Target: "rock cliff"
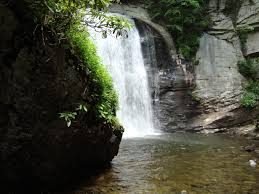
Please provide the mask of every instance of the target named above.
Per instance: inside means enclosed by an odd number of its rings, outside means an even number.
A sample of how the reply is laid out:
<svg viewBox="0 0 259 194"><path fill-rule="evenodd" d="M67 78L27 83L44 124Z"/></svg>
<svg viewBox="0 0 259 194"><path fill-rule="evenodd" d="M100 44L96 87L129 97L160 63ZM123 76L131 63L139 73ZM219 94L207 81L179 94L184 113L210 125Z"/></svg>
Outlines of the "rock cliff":
<svg viewBox="0 0 259 194"><path fill-rule="evenodd" d="M65 121L59 118L59 113L74 108L75 103L82 101L92 101L93 87L87 71L80 69L80 61L78 57L73 54L69 48L64 48L47 45L42 41L41 34L34 29L29 20L25 20L23 16L16 10L20 10L19 5L10 3L8 7L0 5L0 33L1 37L0 42L0 180L2 184L6 182L19 183L19 185L33 187L34 183L42 183L42 187L46 189L46 184L50 186L56 186L70 180L73 175L84 174L90 173L94 167L96 168L101 167L109 163L118 152L122 134L121 128L113 126L95 119L95 114L94 110L89 110L88 114L81 114L79 119L68 128Z"/></svg>
<svg viewBox="0 0 259 194"><path fill-rule="evenodd" d="M140 21L138 26L141 36L143 37L142 42L143 51L150 79L151 92L154 102L154 110L159 127L163 130L168 131L186 130L209 133L230 131L236 133L242 133L248 124L248 128L253 132L255 127L252 123L258 112L258 109L247 110L240 105L240 100L247 80L239 73L238 66L238 62L243 60L247 57L254 57L258 56L259 46L258 42L259 38L258 25L259 21L259 0L252 1L210 0L208 3L208 13L211 19L211 27L200 37L200 45L196 57L196 61L191 63L182 59L179 66L177 63L175 46L168 47L167 43L168 39L161 32L166 31L162 24L159 28L164 30L159 30L151 24L149 15L145 9L147 6L145 2L123 1L126 5L118 6L114 9L117 12L128 15ZM248 32L245 37L240 37L240 30L246 28L250 28L254 30ZM174 52L167 52L165 48L173 48ZM149 53L153 53L156 57L155 59L149 57Z"/></svg>
<svg viewBox="0 0 259 194"><path fill-rule="evenodd" d="M195 68L195 82L196 86L192 94L199 99L202 107L205 112L207 112L197 119L194 119L192 125L202 130L205 129L206 132L214 132L220 130L226 130L230 127L238 133L238 126L246 125L246 123L252 122L256 114L257 110L245 110L240 105L240 100L245 82L246 82L245 78L238 72L238 62L249 56L256 56L258 51L257 41L259 37L257 31L258 27L259 11L258 7L259 1L239 1L233 2L229 0L223 1L211 0L209 4L209 13L213 24L210 29L210 30L204 33L200 40L200 47L196 57L198 64ZM239 33L240 29L248 27L254 29L246 35L245 40L242 40Z"/></svg>

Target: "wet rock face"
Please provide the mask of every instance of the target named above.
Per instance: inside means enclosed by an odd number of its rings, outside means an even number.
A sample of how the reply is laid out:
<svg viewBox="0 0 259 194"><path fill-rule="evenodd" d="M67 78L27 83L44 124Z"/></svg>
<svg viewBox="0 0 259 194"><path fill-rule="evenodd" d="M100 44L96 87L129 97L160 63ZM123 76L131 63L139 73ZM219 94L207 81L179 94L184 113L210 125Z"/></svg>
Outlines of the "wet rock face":
<svg viewBox="0 0 259 194"><path fill-rule="evenodd" d="M153 101L153 105L156 127L162 130L171 132L179 130L187 130L188 120L198 114L200 110L197 107L197 102L192 99L191 95L191 88L192 84L186 82L186 78L181 65L177 65L175 60L168 47L163 36L151 26L141 21L136 20L137 26L141 36L142 50L149 79L150 91ZM182 61L188 72L192 72L192 66L187 64L183 61ZM172 52L176 54L176 51Z"/></svg>
<svg viewBox="0 0 259 194"><path fill-rule="evenodd" d="M112 126L100 122L94 119L94 114L82 115L70 128L66 127L66 123L59 118L59 113L75 109L75 103L81 102L83 99L87 101L91 91L91 83L86 72L82 70L77 70L78 59L68 50L60 48L50 47L43 44L40 37L32 37L31 29L27 29L24 24L20 22L10 9L0 6L0 16L1 20L0 31L1 38L0 53L0 175L0 180L18 182L23 185L32 181L28 180L56 185L69 180L74 175L85 169L84 173L88 173L94 167L99 167L109 163L118 152L118 150L122 135L120 131Z"/></svg>
<svg viewBox="0 0 259 194"><path fill-rule="evenodd" d="M216 2L210 1L210 13L214 24L208 33L204 33L200 41L200 48L197 54L197 60L200 64L196 65L187 62L182 59L180 64L177 64L176 56L171 54L177 51L170 52L165 42L166 39L155 29L143 20L136 20L142 39L142 48L149 77L150 88L150 92L153 98L153 104L157 127L165 131L187 130L194 131L203 131L205 128L212 132L217 132L219 127L221 129L225 127L246 122L247 120L242 119L242 111L239 110L242 91L242 83L245 81L238 71L237 65L238 61L244 59L238 36L236 34L234 25L231 17L225 14L225 1Z"/></svg>
<svg viewBox="0 0 259 194"><path fill-rule="evenodd" d="M196 87L192 94L198 98L205 113L192 120L191 128L204 131L209 132L214 132L220 130L228 130L229 127L245 125L255 118L258 110L249 111L240 107L240 99L242 95L243 87L245 80L238 71L237 62L243 60L247 56L258 56L257 40L258 18L259 11L258 6L259 1L237 1L229 8L229 0L223 1L211 0L209 5L211 18L213 25L208 32L204 33L200 40L200 47L196 57L199 62L195 69L196 81L195 79ZM247 40L243 46L237 33L238 29L250 27L249 26L254 28L253 32L247 33ZM236 130L243 130L237 127Z"/></svg>
<svg viewBox="0 0 259 194"><path fill-rule="evenodd" d="M190 119L201 112L196 101L192 99L191 92L193 85L192 81L194 77L193 72L193 67L190 63L186 63L186 61L182 60L183 65L176 65L176 51L173 39L164 27L151 21L151 19L144 5L140 5L137 3L132 1L130 2L124 2L124 5L113 5L110 9L111 12L119 13L126 16L134 19L141 37L142 51L144 56L145 64L149 79L150 94L153 100L153 104L154 116L156 127L164 131L172 132L178 130L186 130ZM192 79L188 82L186 79L186 71ZM134 3L132 4L126 4L128 3ZM183 69L185 69L185 73Z"/></svg>
<svg viewBox="0 0 259 194"><path fill-rule="evenodd" d="M249 25L258 30L258 1L245 1L217 0L211 0L209 3L209 12L213 24L207 32L203 34L200 40L200 47L198 51L196 59L198 63L192 64L182 60L182 65L177 65L175 58L176 52L173 46L164 43L171 39L167 39L162 30L157 30L156 25L149 23L150 19L144 10L145 16L137 11L132 14L131 6L125 5L123 9L119 6L120 13L129 15L136 19L142 39L142 47L149 78L150 88L153 99L154 114L157 119L157 126L166 131L184 130L210 132L226 131L227 128L248 123L255 117L257 110L248 111L240 107L240 100L243 89L243 85L246 81L238 71L237 62L243 60L247 56L258 56L257 30L247 34L247 41L244 49L236 30ZM188 77L195 80L190 82Z"/></svg>
<svg viewBox="0 0 259 194"><path fill-rule="evenodd" d="M252 32L254 33L250 33L248 36L246 44L246 50L245 52L246 56L254 56L258 57L259 55L259 32Z"/></svg>

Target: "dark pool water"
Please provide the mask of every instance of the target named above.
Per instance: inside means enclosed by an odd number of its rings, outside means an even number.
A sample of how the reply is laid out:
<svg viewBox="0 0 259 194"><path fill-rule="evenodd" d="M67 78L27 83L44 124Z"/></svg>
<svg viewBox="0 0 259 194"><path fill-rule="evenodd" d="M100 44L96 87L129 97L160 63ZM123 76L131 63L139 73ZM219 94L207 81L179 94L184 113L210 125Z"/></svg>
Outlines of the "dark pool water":
<svg viewBox="0 0 259 194"><path fill-rule="evenodd" d="M250 167L248 161L257 157L254 153L249 153L242 150L242 147L250 144L244 140L218 135L202 135L181 133L179 134L167 134L145 138L133 139L123 139L119 154L112 163L112 167L102 174L94 177L89 181L84 183L69 194L90 193L105 193L109 194L126 193L180 193L184 190L191 194L236 194L259 194L259 167L254 168Z"/></svg>

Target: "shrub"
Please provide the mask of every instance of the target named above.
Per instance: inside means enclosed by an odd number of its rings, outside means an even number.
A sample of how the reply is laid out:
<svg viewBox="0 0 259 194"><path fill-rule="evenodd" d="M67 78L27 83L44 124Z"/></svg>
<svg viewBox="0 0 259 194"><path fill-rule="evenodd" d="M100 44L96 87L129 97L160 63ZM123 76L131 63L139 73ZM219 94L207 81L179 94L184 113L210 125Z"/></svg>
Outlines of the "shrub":
<svg viewBox="0 0 259 194"><path fill-rule="evenodd" d="M175 40L176 46L178 50L186 59L190 59L194 57L199 46L199 38L204 30L208 28L210 24L210 20L208 14L206 14L206 6L207 0L162 0L160 1L150 0L149 7L150 12L154 19L159 22L164 22L164 23L173 36Z"/></svg>
<svg viewBox="0 0 259 194"><path fill-rule="evenodd" d="M238 64L239 72L249 80L248 84L245 89L244 93L241 99L241 103L244 107L251 108L255 107L258 105L259 99L259 82L257 79L257 74L259 67L259 59L253 58L255 59L249 59L242 61L241 60Z"/></svg>
<svg viewBox="0 0 259 194"><path fill-rule="evenodd" d="M119 0L36 0L21 0L26 4L29 9L26 13L27 17L33 20L36 24L35 30L34 31L38 30L45 31L52 35L53 39L51 45L59 46L66 37L65 32L78 23L84 21L84 24L88 26L93 26L104 32L106 35L110 30L111 32L119 35L123 33L125 27L129 28L130 24L124 18L120 17L112 16L105 14L105 11L107 11L109 5L114 2L119 2ZM96 18L100 19L99 20L98 24L92 22ZM42 40L48 39L47 37L42 37ZM83 17L87 15L87 19ZM46 44L48 41L46 40Z"/></svg>
<svg viewBox="0 0 259 194"><path fill-rule="evenodd" d="M247 87L246 86L246 90L250 92L255 94L255 95L259 96L259 82L257 81L250 81Z"/></svg>
<svg viewBox="0 0 259 194"><path fill-rule="evenodd" d="M238 62L238 64L239 72L245 77L249 79L255 80L257 75L257 73L259 69L259 59L249 59L242 61Z"/></svg>
<svg viewBox="0 0 259 194"><path fill-rule="evenodd" d="M254 108L258 103L258 95L254 94L256 93L246 91L243 95L241 101L241 103L244 107L249 108Z"/></svg>
<svg viewBox="0 0 259 194"><path fill-rule="evenodd" d="M245 107L249 108L253 108L257 106L259 101L259 81L256 81L250 80L248 84L245 89L244 93L241 99L241 104Z"/></svg>

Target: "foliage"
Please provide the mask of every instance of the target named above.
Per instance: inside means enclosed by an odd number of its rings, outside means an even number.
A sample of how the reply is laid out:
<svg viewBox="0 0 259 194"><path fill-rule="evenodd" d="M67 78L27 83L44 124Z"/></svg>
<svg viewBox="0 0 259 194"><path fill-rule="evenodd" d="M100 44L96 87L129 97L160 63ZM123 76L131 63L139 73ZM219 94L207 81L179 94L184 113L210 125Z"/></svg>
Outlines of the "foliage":
<svg viewBox="0 0 259 194"><path fill-rule="evenodd" d="M241 100L241 103L244 107L249 108L254 108L257 104L258 97L253 93L251 92L245 92Z"/></svg>
<svg viewBox="0 0 259 194"><path fill-rule="evenodd" d="M62 113L60 113L60 117L65 119L67 126L70 126L72 122L80 112L94 112L94 115L103 121L108 122L115 125L119 125L115 116L118 105L117 95L113 87L112 79L103 65L97 55L95 46L91 40L86 28L86 26L90 26L94 28L102 31L105 37L109 33L120 35L124 33L126 28L130 28L130 24L123 18L104 14L111 2L119 2L119 0L36 0L24 0L29 8L28 13L32 14L28 16L33 19L36 25L34 33L39 30L41 32L44 45L66 47L68 42L72 53L76 56L80 62L79 65L87 72L89 72L89 82L91 82L90 94L95 101L87 106L84 104L80 104L75 110Z"/></svg>
<svg viewBox="0 0 259 194"><path fill-rule="evenodd" d="M255 95L259 96L259 82L257 81L250 81L246 88L246 90L250 92L255 94Z"/></svg>
<svg viewBox="0 0 259 194"><path fill-rule="evenodd" d="M78 111L82 111L87 112L88 110L86 105L84 104L79 104L78 108L75 109Z"/></svg>
<svg viewBox="0 0 259 194"><path fill-rule="evenodd" d="M72 123L72 121L76 119L76 116L80 115L80 113L86 112L88 111L87 106L85 103L79 103L78 107L76 108L74 112L67 112L59 113L61 119L62 117L66 122L68 127L70 127Z"/></svg>
<svg viewBox="0 0 259 194"><path fill-rule="evenodd" d="M250 108L252 108L258 105L259 99L259 82L257 79L257 74L259 67L259 59L255 59L248 59L244 61L240 61L238 64L239 69L240 73L246 77L249 81L246 87L243 95L241 100L241 104L245 107Z"/></svg>
<svg viewBox="0 0 259 194"><path fill-rule="evenodd" d="M210 23L210 19L206 13L206 0L162 0L160 1L150 0L149 9L154 19L161 22L164 22L168 29L172 34L176 41L176 46L178 50L185 58L190 59L195 56L197 50L199 45L199 38L204 30L207 29Z"/></svg>
<svg viewBox="0 0 259 194"><path fill-rule="evenodd" d="M249 84L246 89L242 97L241 102L242 105L247 108L253 108L257 106L259 101L259 83L257 82L253 82Z"/></svg>
<svg viewBox="0 0 259 194"><path fill-rule="evenodd" d="M258 69L259 71L259 59L249 59L242 61L238 62L238 64L239 72L245 77L252 80L256 80Z"/></svg>
<svg viewBox="0 0 259 194"><path fill-rule="evenodd" d="M70 29L67 33L67 37L68 37L73 49L77 56L79 56L85 66L84 68L88 69L90 72L90 76L93 81L93 88L96 102L94 110L97 110L97 115L101 118L105 119L110 122L112 121L118 106L118 101L116 93L113 86L112 80L110 76L101 62L99 57L97 55L96 49L87 31L82 26L76 25Z"/></svg>
<svg viewBox="0 0 259 194"><path fill-rule="evenodd" d="M84 23L97 31L103 32L102 33L104 38L106 38L108 34L116 34L116 38L118 36L127 35L127 29L131 28L131 25L126 18L118 16L106 14L105 12L92 11L87 13L85 13L86 17L84 17Z"/></svg>
<svg viewBox="0 0 259 194"><path fill-rule="evenodd" d="M61 43L66 37L65 32L75 25L79 23L83 23L87 25L100 29L106 34L112 29L112 33L121 34L125 31L125 27L130 27L130 24L126 20L121 17L110 16L104 13L112 2L119 2L119 0L36 0L24 0L27 4L33 14L32 15L34 22L37 23L35 30L47 31L49 33L55 38L54 43L51 43L56 45ZM43 37L43 42L49 42L48 37ZM98 25L94 22L98 17Z"/></svg>
<svg viewBox="0 0 259 194"><path fill-rule="evenodd" d="M76 112L63 112L65 113L60 113L60 118L65 118L63 119L67 122L67 126L70 127L71 126L72 120L74 120L77 114Z"/></svg>

